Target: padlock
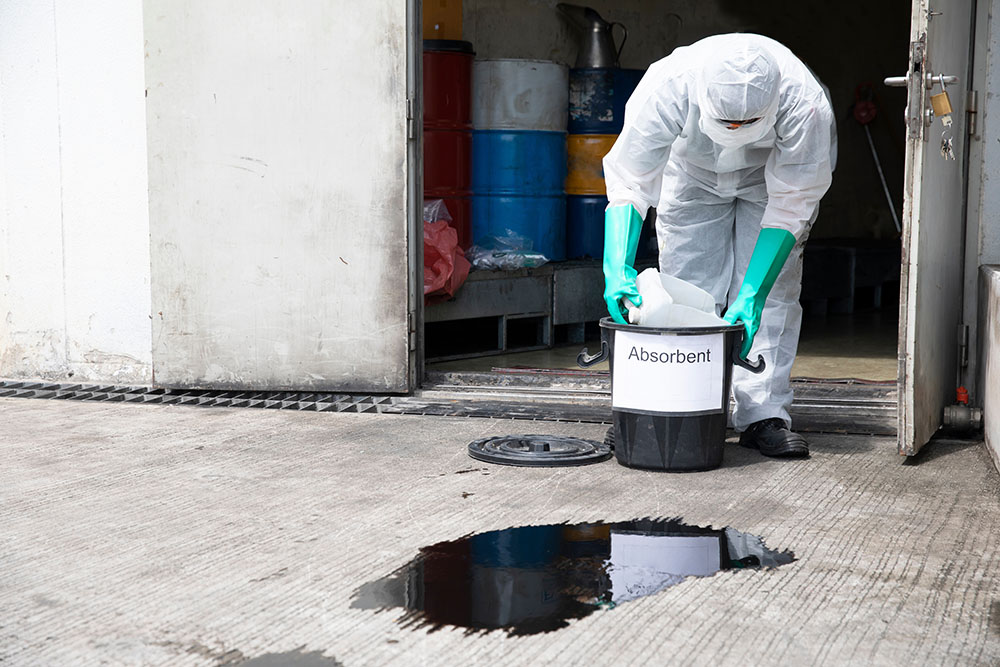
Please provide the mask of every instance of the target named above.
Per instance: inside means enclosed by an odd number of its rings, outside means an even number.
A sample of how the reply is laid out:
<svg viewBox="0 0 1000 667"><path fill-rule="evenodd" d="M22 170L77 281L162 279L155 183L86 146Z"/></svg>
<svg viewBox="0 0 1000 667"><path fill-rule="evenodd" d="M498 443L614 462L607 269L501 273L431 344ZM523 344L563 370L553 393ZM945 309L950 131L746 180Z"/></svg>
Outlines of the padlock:
<svg viewBox="0 0 1000 667"><path fill-rule="evenodd" d="M930 96L931 106L936 117L947 116L952 113L953 109L946 89L946 85L943 73L939 78L941 89L940 93Z"/></svg>
<svg viewBox="0 0 1000 667"><path fill-rule="evenodd" d="M938 117L945 116L952 113L953 110L947 90L940 93L929 96L934 115Z"/></svg>

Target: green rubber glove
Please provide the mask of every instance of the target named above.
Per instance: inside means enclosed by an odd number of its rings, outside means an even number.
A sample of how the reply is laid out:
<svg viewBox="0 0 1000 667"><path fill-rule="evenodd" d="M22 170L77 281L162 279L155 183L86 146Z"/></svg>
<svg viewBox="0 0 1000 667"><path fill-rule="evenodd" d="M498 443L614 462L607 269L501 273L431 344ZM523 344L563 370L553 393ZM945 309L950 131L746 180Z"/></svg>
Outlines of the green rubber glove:
<svg viewBox="0 0 1000 667"><path fill-rule="evenodd" d="M745 334L740 355L746 359L750 352L755 335L759 327L762 313L766 299L791 251L795 244L795 236L786 230L773 228L763 228L758 237L740 290L723 318L732 325L740 321L745 326Z"/></svg>
<svg viewBox="0 0 1000 667"><path fill-rule="evenodd" d="M621 300L626 297L636 306L641 305L641 300L636 285L637 274L634 265L643 218L632 204L609 207L605 213L605 236L603 266L605 278L605 289L604 296L609 313L613 320L621 324L626 324L625 313Z"/></svg>

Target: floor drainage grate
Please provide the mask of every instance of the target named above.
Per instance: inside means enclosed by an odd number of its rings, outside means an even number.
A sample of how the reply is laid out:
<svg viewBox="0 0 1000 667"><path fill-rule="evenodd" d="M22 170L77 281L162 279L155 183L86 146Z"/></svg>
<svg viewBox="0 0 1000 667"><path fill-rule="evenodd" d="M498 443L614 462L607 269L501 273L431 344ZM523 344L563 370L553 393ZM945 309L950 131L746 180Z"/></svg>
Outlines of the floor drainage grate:
<svg viewBox="0 0 1000 667"><path fill-rule="evenodd" d="M191 405L202 407L237 407L332 412L382 413L393 404L393 397L309 392L199 390L170 389L139 386L100 385L92 384L68 384L15 381L0 381L0 397L97 401L154 404Z"/></svg>

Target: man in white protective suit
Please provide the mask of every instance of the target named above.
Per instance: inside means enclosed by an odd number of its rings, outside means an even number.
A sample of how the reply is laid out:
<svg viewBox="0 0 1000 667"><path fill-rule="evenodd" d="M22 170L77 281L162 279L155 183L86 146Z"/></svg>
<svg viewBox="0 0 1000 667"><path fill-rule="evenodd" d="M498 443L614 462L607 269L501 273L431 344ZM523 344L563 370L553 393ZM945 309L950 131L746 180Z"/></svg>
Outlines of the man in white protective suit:
<svg viewBox="0 0 1000 667"><path fill-rule="evenodd" d="M612 319L625 325L624 297L640 305L633 268L641 224L649 208L655 207L660 271L695 284L713 295L718 312L729 322L744 324L743 357L761 355L767 366L759 376L737 366L733 372L734 426L740 433L740 444L777 457L808 457L808 443L790 428L791 370L797 348L801 321L802 248L818 212L818 204L830 185L836 157L836 128L828 93L811 71L788 48L769 38L751 34L729 34L707 37L652 64L626 105L623 131L603 161L609 205L605 215L604 296Z"/></svg>

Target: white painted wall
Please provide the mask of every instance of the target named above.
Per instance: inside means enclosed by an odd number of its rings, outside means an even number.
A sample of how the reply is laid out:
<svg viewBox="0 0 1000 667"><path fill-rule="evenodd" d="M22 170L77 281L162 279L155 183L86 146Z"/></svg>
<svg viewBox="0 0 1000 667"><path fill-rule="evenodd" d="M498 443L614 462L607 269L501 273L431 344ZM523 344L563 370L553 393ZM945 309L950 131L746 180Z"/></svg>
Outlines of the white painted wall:
<svg viewBox="0 0 1000 667"><path fill-rule="evenodd" d="M980 306L979 331L980 380L979 384L982 388L980 404L983 408L984 433L986 444L996 466L1000 469L1000 266L983 266L980 272L979 290Z"/></svg>
<svg viewBox="0 0 1000 667"><path fill-rule="evenodd" d="M151 342L142 16L140 4L126 0L98 0L86 3L58 0L50 2L0 2L0 282L0 376L130 383L149 382L151 375Z"/></svg>
<svg viewBox="0 0 1000 667"><path fill-rule="evenodd" d="M355 0L145 0L151 241L155 382L166 386L404 392L408 389L407 156L406 117L407 1L359 2Z"/></svg>
<svg viewBox="0 0 1000 667"><path fill-rule="evenodd" d="M970 137L969 158L968 209L967 213L963 310L963 322L969 325L969 362L962 374L962 383L970 392L971 403L982 407L989 388L982 384L983 372L980 355L986 349L978 338L984 331L981 320L984 305L980 303L983 293L980 288L980 270L982 266L1000 263L1000 186L1000 99L994 91L1000 90L1000 20L1000 0L978 2L975 40L974 73L968 88L978 91L978 106L975 134Z"/></svg>
<svg viewBox="0 0 1000 667"><path fill-rule="evenodd" d="M980 11L980 32L978 38L985 46L978 54L985 64L980 72L981 79L975 82L979 92L979 135L976 140L982 145L980 161L981 175L978 206L979 227L978 233L970 239L976 252L976 266L988 264L1000 264L1000 165L1000 93L1000 36L1000 0L990 0L987 8ZM971 174L975 175L977 170L973 169ZM975 277L973 272L973 287Z"/></svg>

